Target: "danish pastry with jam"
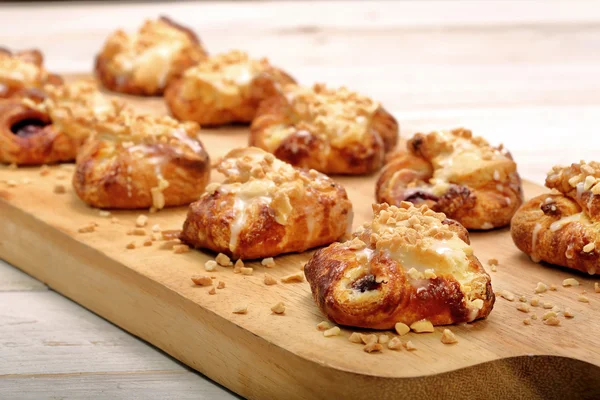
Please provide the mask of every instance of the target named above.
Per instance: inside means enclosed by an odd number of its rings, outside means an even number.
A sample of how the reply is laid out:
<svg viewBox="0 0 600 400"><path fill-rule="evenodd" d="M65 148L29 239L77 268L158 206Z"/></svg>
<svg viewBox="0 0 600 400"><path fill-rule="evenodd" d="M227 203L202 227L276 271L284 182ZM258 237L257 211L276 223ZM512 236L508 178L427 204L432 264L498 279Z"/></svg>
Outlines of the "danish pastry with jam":
<svg viewBox="0 0 600 400"><path fill-rule="evenodd" d="M400 202L399 207L382 204L373 206L374 219L357 230L350 241L333 244L316 252L305 266L304 271L317 304L325 315L336 324L375 329L392 329L398 321L408 325L421 320L428 320L434 325L442 325L469 322L485 317L491 312L495 299L490 278L474 254L469 242L467 230L457 222L447 219L443 213L436 213L424 205L417 207L408 202Z"/></svg>
<svg viewBox="0 0 600 400"><path fill-rule="evenodd" d="M269 98L262 103L251 126L250 145L258 147L272 153L278 158L295 166L305 168L312 168L327 174L366 174L379 170L384 163L386 153L395 148L399 135L399 127L397 121L378 103L345 88L333 89L326 88L324 84L317 84L310 88L292 85L286 86L282 92Z"/></svg>
<svg viewBox="0 0 600 400"><path fill-rule="evenodd" d="M111 100L101 94L94 83L90 81L78 81L58 86L47 85L44 89L44 99L39 102L29 97L25 99L10 99L0 102L0 162L13 163L20 165L36 165L70 161L74 160L80 145L93 130L96 123L108 117L114 117L124 108L123 104L115 100Z"/></svg>
<svg viewBox="0 0 600 400"><path fill-rule="evenodd" d="M207 54L197 36L189 29L184 27L165 17L161 17L156 20L146 20L137 33L131 35L119 29L107 38L103 48L96 58L95 72L99 79L105 87L113 91L136 95L161 95L169 81L181 75L183 71L206 58Z"/></svg>
<svg viewBox="0 0 600 400"><path fill-rule="evenodd" d="M324 175L314 170L299 170L286 163L276 159L273 155L257 148L232 149L216 167L225 177L224 183L211 183L198 201L191 204L180 239L192 246L226 254L234 258L251 259L270 257L284 253L299 252L315 247L329 244L343 237L352 225L352 206L343 187Z"/></svg>
<svg viewBox="0 0 600 400"><path fill-rule="evenodd" d="M511 232L513 240L517 247L528 255L535 261L543 261L553 264L586 272L591 275L599 274L600 258L600 163L596 162L581 162L567 167L555 166L548 174L545 185L553 191L537 196L528 201L517 211L511 222Z"/></svg>
<svg viewBox="0 0 600 400"><path fill-rule="evenodd" d="M450 131L438 131L427 134L418 133L407 142L407 150L390 155L388 163L383 169L376 185L376 198L378 202L396 205L404 201L412 202L417 205L425 204L434 211L443 213L462 224L467 229L489 229L506 226L523 201L521 183L516 164L508 151L501 146L493 147L481 137L474 137L470 130L461 128Z"/></svg>
<svg viewBox="0 0 600 400"><path fill-rule="evenodd" d="M293 83L294 79L281 70L272 66L266 58L258 60L252 59L245 53L236 50L210 57L205 61L186 71L181 78L172 82L168 87L165 93L165 99L172 114L178 119L194 121L202 125L220 125L232 123L247 123L251 122L261 101L277 92L282 85Z"/></svg>
<svg viewBox="0 0 600 400"><path fill-rule="evenodd" d="M44 91L42 90L45 85L58 85L62 83L62 79L57 75L49 73L43 66L43 54L38 50L27 50L14 53L4 48L0 48L0 99L15 97L22 98L30 98L40 101L44 96Z"/></svg>
<svg viewBox="0 0 600 400"><path fill-rule="evenodd" d="M84 202L94 207L103 208L128 209L148 208L161 209L168 206L186 205L199 198L210 178L210 166L209 157L198 137L199 126L193 122L181 123L169 117L157 117L146 115L135 115L129 112L123 112L118 117L107 120L97 126L96 131L83 145L77 157L76 168L73 180L73 185L76 193Z"/></svg>

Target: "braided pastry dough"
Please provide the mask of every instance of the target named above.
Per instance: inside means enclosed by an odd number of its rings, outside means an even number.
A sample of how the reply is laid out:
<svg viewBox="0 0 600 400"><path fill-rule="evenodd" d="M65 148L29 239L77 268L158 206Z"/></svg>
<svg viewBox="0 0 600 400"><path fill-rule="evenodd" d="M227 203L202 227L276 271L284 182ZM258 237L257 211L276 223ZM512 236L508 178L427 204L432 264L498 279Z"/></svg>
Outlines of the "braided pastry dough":
<svg viewBox="0 0 600 400"><path fill-rule="evenodd" d="M151 207L158 209L168 206L185 205L199 198L209 180L210 174L209 157L198 137L199 127L194 122L180 123L168 117L157 117L146 115L134 115L125 111L117 117L98 124L96 133L86 141L77 157L76 171L73 178L73 185L76 193L82 200L93 207L126 209L147 208Z"/></svg>
<svg viewBox="0 0 600 400"><path fill-rule="evenodd" d="M40 100L45 96L41 89L47 84L58 85L62 83L62 79L57 75L49 73L43 66L43 54L38 50L28 50L14 53L4 48L0 48L0 98L21 97L30 97Z"/></svg>
<svg viewBox="0 0 600 400"><path fill-rule="evenodd" d="M376 184L376 201L392 204L408 201L418 205L425 204L435 211L443 213L462 224L466 229L490 229L508 225L511 218L523 201L521 181L510 153L502 147L492 147L482 137L473 137L471 131L461 128L446 132L434 132L427 134L418 133L407 142L407 150L391 155Z"/></svg>
<svg viewBox="0 0 600 400"><path fill-rule="evenodd" d="M205 58L207 54L197 36L190 30L165 17L161 17L157 20L146 20L137 33L131 35L121 30L114 32L107 40L103 48L96 58L96 74L105 87L113 91L138 95L161 95L169 81L180 76L184 70L196 64Z"/></svg>
<svg viewBox="0 0 600 400"><path fill-rule="evenodd" d="M399 207L382 204L373 206L374 219L353 233L353 239L342 243L335 243L316 252L306 265L304 271L317 304L325 315L337 324L376 329L392 329L398 321L409 324L425 319L436 325L470 322L487 316L492 309L495 299L489 276L473 253L466 229L456 222L448 219L441 213L436 213L424 206L418 208L407 202L402 202Z"/></svg>
<svg viewBox="0 0 600 400"><path fill-rule="evenodd" d="M536 262L543 261L589 273L590 275L597 274L600 263L600 163L594 162L586 163L582 161L567 167L555 166L549 173L546 180L546 186L554 190L550 193L535 197L525 203L514 216L511 223L511 233L514 241L518 248L527 254Z"/></svg>
<svg viewBox="0 0 600 400"><path fill-rule="evenodd" d="M352 216L352 206L343 188L324 175L313 170L298 170L257 148L234 149L226 155L217 168L225 177L224 183L212 183L207 188L207 192L196 202L191 205L180 238L193 246L227 254L234 258L251 259L276 256L283 253L298 252L311 248L328 244L341 238L351 226Z"/></svg>
<svg viewBox="0 0 600 400"><path fill-rule="evenodd" d="M178 119L195 121L202 125L220 125L234 122L247 123L252 121L260 102L264 99L278 91L281 85L293 83L294 79L281 70L270 65L269 61L265 58L258 60L251 59L246 53L235 50L230 52L210 57L195 67L189 69L184 73L182 78L171 83L165 93L165 99L172 114Z"/></svg>
<svg viewBox="0 0 600 400"><path fill-rule="evenodd" d="M256 117L251 126L250 145L259 147L274 154L278 158L298 167L315 169L328 174L364 174L379 170L384 162L386 152L394 148L399 136L399 127L395 119L379 103L344 88L328 89L322 84L317 84L310 88L292 85L286 86L283 92L268 99L261 104Z"/></svg>

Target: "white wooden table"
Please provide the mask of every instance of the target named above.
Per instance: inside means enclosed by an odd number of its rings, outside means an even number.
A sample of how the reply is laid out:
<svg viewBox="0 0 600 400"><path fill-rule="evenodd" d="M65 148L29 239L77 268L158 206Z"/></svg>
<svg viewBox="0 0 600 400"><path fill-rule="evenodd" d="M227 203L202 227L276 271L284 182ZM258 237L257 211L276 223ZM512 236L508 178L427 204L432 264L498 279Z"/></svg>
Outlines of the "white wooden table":
<svg viewBox="0 0 600 400"><path fill-rule="evenodd" d="M322 81L335 85L345 85L379 99L399 120L406 136L416 131L465 125L494 143L504 142L516 158L522 176L540 183L552 164L600 158L600 24L600 3L560 1L406 2L293 2L236 2L165 4L91 4L61 3L54 5L17 4L0 6L0 45L12 48L38 47L45 53L50 70L63 73L84 72L91 70L93 57L109 32L120 26L133 30L145 18L165 14L195 29L212 53L234 48L242 48L257 56L268 55L274 63L288 70L302 83ZM177 399L190 398L228 398L234 395L164 354L68 300L0 260L0 399L71 398Z"/></svg>

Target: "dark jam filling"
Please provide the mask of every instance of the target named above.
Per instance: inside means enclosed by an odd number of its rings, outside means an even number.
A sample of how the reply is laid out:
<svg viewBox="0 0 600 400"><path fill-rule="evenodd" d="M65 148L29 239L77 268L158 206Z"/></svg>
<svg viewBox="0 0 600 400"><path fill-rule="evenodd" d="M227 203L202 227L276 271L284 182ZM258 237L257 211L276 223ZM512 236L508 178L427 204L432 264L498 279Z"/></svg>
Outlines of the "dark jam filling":
<svg viewBox="0 0 600 400"><path fill-rule="evenodd" d="M368 274L354 282L352 288L359 291L364 293L364 292L378 289L382 283L377 283L374 275Z"/></svg>
<svg viewBox="0 0 600 400"><path fill-rule="evenodd" d="M35 135L40 133L43 129L48 124L40 120L32 119L27 119L20 121L11 126L12 133L19 137L24 138L28 138Z"/></svg>

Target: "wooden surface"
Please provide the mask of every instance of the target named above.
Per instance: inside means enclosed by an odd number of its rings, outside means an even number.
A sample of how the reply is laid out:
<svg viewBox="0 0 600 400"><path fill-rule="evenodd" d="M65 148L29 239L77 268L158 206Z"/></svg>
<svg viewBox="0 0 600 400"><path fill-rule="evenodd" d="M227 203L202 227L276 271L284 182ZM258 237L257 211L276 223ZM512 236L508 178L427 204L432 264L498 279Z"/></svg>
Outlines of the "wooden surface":
<svg viewBox="0 0 600 400"><path fill-rule="evenodd" d="M496 143L503 141L517 159L521 175L540 183L549 165L596 157L600 148L600 139L594 132L600 121L600 82L596 76L600 66L600 5L596 2L539 1L523 2L464 2L460 1L406 2L340 2L316 4L261 2L159 4L113 4L3 5L0 14L0 44L11 47L40 47L46 54L50 68L59 72L83 72L90 69L91 59L108 33L118 26L134 28L143 18L165 13L195 28L212 52L238 47L269 57L306 84L316 80L346 85L379 98L400 120L405 135L423 129L465 125ZM138 373L164 355L52 292L39 296L44 286L0 264L0 296L3 303L20 312L37 313L37 335L34 340L26 340L28 324L13 326L9 335L5 329L12 323L6 312L0 313L0 357L3 361L0 376L0 398L45 397L85 398L81 388L102 379L106 397L139 398L166 398L170 387L179 397L228 396L222 389L205 385L203 379L173 363L150 367L151 373ZM117 352L84 344L89 325L101 341L110 343L113 337L121 335ZM6 363L4 356L13 342L32 350L27 358L13 357ZM526 365L505 364L501 369L515 374L506 387L512 387L523 378L516 371L525 371ZM84 350L73 353L72 346L46 346L43 342L68 341L79 337ZM69 331L53 321L77 312L78 317L67 320ZM451 385L437 386L428 381L422 385L436 388L446 393L458 391ZM45 352L44 371L41 376L34 354ZM580 370L574 367L563 371L575 380ZM532 380L525 380L531 393L541 393ZM161 371L183 370L181 379ZM536 363L531 376L544 377ZM71 375L63 375L65 366L74 365ZM109 372L104 365L124 367ZM123 358L131 359L131 363L119 363ZM565 346L561 338L556 346Z"/></svg>

